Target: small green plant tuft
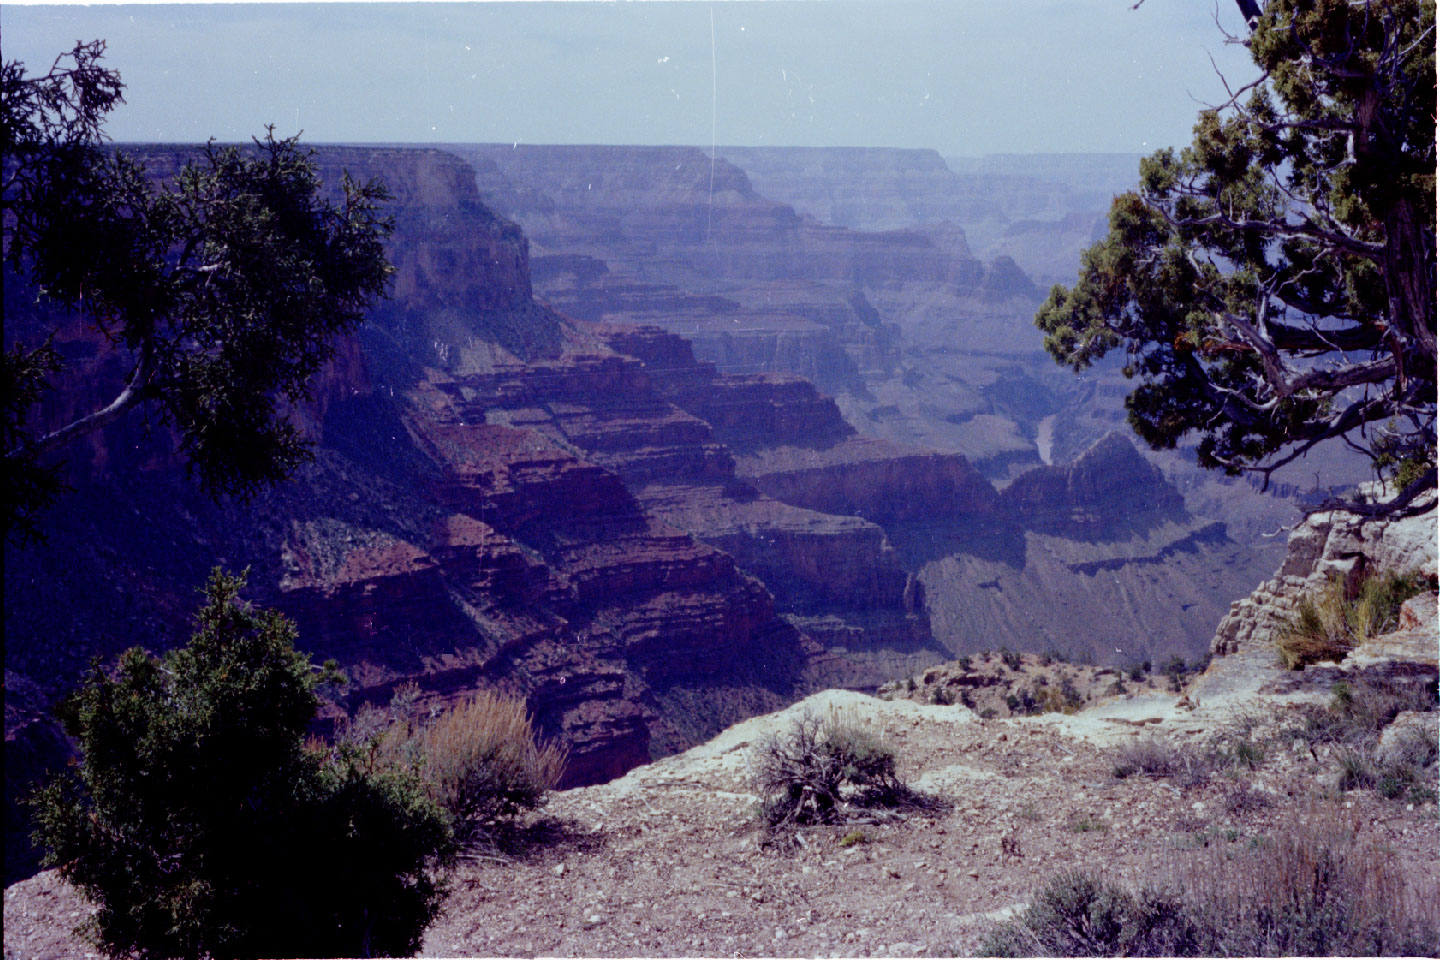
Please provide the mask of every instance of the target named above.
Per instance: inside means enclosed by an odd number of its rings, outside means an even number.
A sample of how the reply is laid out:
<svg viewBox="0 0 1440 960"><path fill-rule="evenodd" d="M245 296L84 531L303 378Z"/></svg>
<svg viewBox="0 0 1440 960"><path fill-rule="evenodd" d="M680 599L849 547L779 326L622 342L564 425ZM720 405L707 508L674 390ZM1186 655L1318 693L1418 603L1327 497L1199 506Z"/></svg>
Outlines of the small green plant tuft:
<svg viewBox="0 0 1440 960"><path fill-rule="evenodd" d="M1067 828L1071 833L1109 832L1109 824L1101 820L1087 816L1081 816L1070 823Z"/></svg>
<svg viewBox="0 0 1440 960"><path fill-rule="evenodd" d="M869 842L868 836L862 831L857 829L849 832L840 839L839 844L842 848L848 848L867 843Z"/></svg>
<svg viewBox="0 0 1440 960"><path fill-rule="evenodd" d="M1318 594L1302 598L1295 614L1283 628L1277 641L1279 654L1287 667L1295 670L1314 663L1342 660L1355 646L1395 628L1402 603L1428 589L1428 580L1419 572L1402 573L1388 571L1367 577L1351 592L1340 578L1333 578Z"/></svg>

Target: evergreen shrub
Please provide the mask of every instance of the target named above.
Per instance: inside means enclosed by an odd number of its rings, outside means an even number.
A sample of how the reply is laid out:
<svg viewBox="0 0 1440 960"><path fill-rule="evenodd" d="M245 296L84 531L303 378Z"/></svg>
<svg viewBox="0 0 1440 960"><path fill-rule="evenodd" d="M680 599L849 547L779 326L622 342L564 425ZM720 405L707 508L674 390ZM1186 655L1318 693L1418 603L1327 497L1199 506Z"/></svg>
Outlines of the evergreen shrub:
<svg viewBox="0 0 1440 960"><path fill-rule="evenodd" d="M112 674L94 664L87 682L69 700L66 714L82 753L78 766L41 789L31 799L46 860L98 907L88 933L111 956L364 956L413 954L441 904L442 891L437 872L451 852L452 837L444 818L413 775L378 768L360 751L348 748L322 754L305 748L304 739L317 708L316 684L335 676L332 666L318 673L294 646L295 628L279 613L255 611L237 600L245 579L212 573L189 645L158 659L137 648L126 653Z"/></svg>

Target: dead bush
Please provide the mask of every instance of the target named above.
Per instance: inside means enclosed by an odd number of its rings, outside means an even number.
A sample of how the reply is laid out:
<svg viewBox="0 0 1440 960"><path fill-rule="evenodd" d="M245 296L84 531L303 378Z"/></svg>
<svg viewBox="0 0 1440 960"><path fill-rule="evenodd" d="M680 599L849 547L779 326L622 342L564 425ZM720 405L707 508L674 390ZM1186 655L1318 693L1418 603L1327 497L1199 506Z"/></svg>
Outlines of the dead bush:
<svg viewBox="0 0 1440 960"><path fill-rule="evenodd" d="M1118 780L1134 775L1172 779L1182 786L1192 786L1206 781L1211 774L1213 765L1201 751L1188 744L1174 745L1152 737L1121 746L1113 752L1113 774Z"/></svg>
<svg viewBox="0 0 1440 960"><path fill-rule="evenodd" d="M773 832L792 826L844 822L863 818L881 809L929 805L930 799L908 788L896 773L896 753L878 738L856 724L831 716L824 718L805 712L782 734L770 736L758 743L752 756L752 775L760 798L763 823Z"/></svg>

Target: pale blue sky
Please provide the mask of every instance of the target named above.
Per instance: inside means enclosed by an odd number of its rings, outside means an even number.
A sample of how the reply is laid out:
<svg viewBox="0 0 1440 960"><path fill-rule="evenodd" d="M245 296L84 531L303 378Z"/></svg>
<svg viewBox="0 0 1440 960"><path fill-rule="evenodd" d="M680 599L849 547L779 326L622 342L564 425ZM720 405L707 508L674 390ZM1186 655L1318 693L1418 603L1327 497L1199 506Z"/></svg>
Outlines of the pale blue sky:
<svg viewBox="0 0 1440 960"><path fill-rule="evenodd" d="M1237 31L1240 17L1231 1L1151 0L1132 11L1133 0L893 0L693 2L104 6L2 6L3 56L39 69L78 39L106 38L109 64L123 74L129 102L112 116L108 132L120 141L244 140L272 121L283 135L302 127L308 142L385 141L686 144L766 145L932 147L949 156L1005 152L1142 152L1186 142L1200 104L1225 97L1208 56L1235 82L1254 74L1243 49L1226 45L1214 19Z"/></svg>

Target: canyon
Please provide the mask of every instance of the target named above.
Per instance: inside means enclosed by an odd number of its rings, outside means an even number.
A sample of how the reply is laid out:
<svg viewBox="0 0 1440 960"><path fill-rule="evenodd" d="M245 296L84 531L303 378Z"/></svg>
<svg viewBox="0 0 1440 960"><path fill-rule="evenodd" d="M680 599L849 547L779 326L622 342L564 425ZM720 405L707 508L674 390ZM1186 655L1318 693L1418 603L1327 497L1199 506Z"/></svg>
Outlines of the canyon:
<svg viewBox="0 0 1440 960"><path fill-rule="evenodd" d="M1275 567L1275 551L1196 505L1243 502L1260 524L1293 508L1236 484L1223 501L1174 486L1191 475L1141 454L1119 428L1113 391L1079 414L1070 375L1051 368L1028 321L1038 291L1014 255L976 259L959 224L913 222L930 199L922 188L853 224L827 222L758 190L739 162L690 148L455 146L451 148L323 147L315 155L324 178L381 176L391 189L393 293L346 344L295 415L316 448L294 479L247 502L210 500L184 471L165 427L132 416L66 453L66 491L44 522L45 541L5 547L7 851L24 849L20 794L70 749L52 710L96 657L105 662L134 644L159 652L185 640L198 589L213 566L248 570L247 600L290 615L314 659L336 658L349 679L324 710L330 725L415 683L421 710L456 701L482 685L524 699L543 732L569 747L568 786L602 782L823 688L869 689L964 653L1006 646L1112 663L1204 654L1219 616ZM58 424L119 383L122 359L74 320L36 310L23 278L5 275L7 343L50 334L70 363L39 415ZM158 175L179 168L190 148L145 147L135 152ZM842 153L836 175L874 181ZM33 868L33 858L7 854L7 874ZM919 185L944 178L930 158Z"/></svg>

